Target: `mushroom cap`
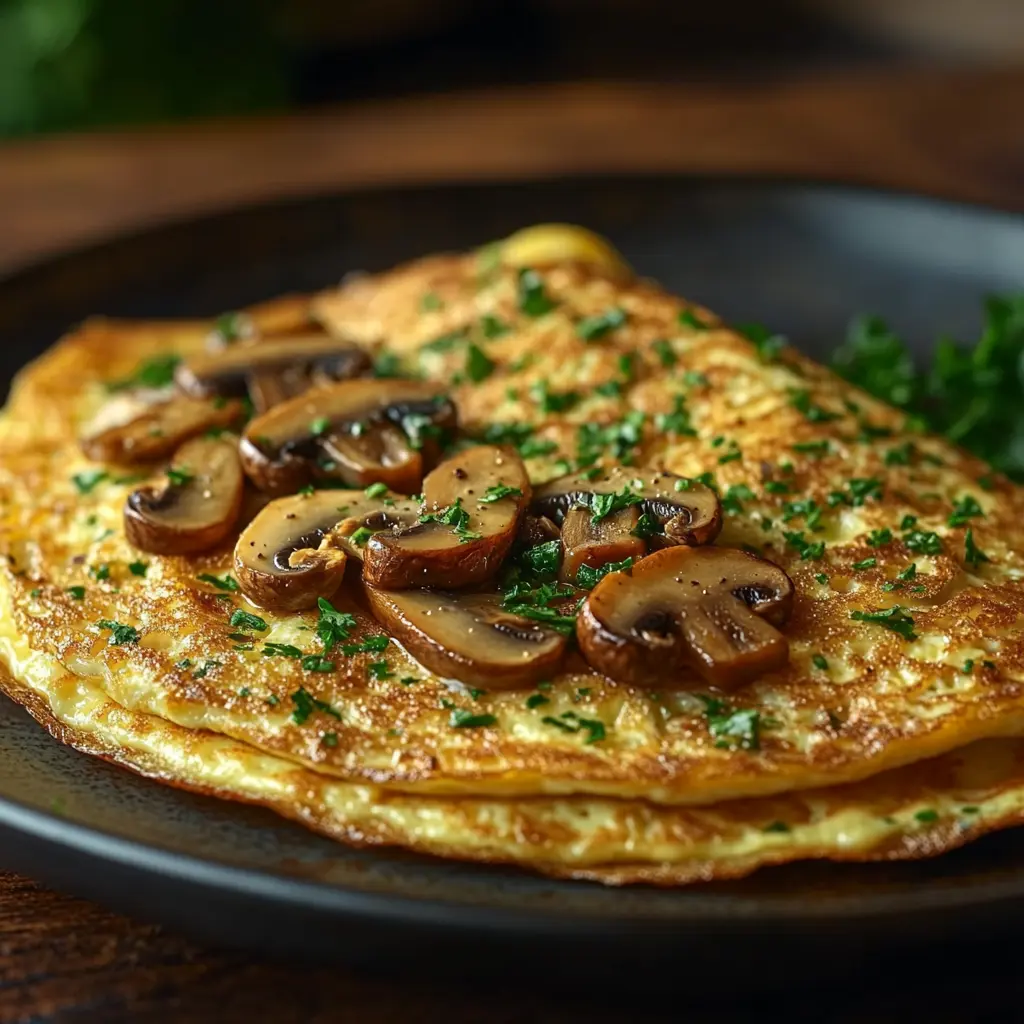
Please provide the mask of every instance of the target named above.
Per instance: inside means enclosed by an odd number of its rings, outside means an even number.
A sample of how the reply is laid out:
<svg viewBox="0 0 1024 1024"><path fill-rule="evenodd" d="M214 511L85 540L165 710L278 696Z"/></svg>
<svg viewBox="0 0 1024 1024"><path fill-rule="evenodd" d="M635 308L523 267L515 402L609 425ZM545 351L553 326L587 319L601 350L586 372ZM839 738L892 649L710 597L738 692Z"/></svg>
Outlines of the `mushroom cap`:
<svg viewBox="0 0 1024 1024"><path fill-rule="evenodd" d="M259 412L307 390L312 386L358 376L369 371L372 365L369 355L357 345L322 334L315 334L236 345L197 355L178 365L174 380L182 391L194 397L241 397L248 394Z"/></svg>
<svg viewBox="0 0 1024 1024"><path fill-rule="evenodd" d="M360 490L322 490L306 495L294 495L275 500L262 509L241 534L235 548L235 571L242 590L250 600L264 608L294 611L315 606L319 597L330 598L341 584L348 557L363 558L363 547L351 539L360 527L375 530L397 529L417 522L418 506L413 502L386 494L370 498Z"/></svg>
<svg viewBox="0 0 1024 1024"><path fill-rule="evenodd" d="M97 415L93 424L101 424L98 429L89 427L79 441L81 449L86 456L97 461L124 463L153 461L168 457L184 442L209 430L227 428L240 421L243 414L242 402L202 399L183 396L166 397L162 393L158 401L135 400L130 396L115 396Z"/></svg>
<svg viewBox="0 0 1024 1024"><path fill-rule="evenodd" d="M251 420L244 433L240 447L244 470L259 488L273 494L287 494L315 481L338 480L355 487L383 481L390 489L408 493L417 489L422 478L424 454L432 458L436 452L435 435L455 428L456 412L440 386L418 381L365 378L314 388Z"/></svg>
<svg viewBox="0 0 1024 1024"><path fill-rule="evenodd" d="M470 447L443 462L424 479L422 515L415 525L394 534L377 534L369 540L364 560L364 581L387 590L436 586L458 588L476 584L495 576L512 546L530 498L530 481L520 456L510 448L485 445Z"/></svg>
<svg viewBox="0 0 1024 1024"><path fill-rule="evenodd" d="M424 667L438 675L489 689L527 688L556 673L565 655L568 638L540 623L518 617L502 610L499 595L474 593L455 594L434 590L387 591L368 586L365 591L375 619Z"/></svg>
<svg viewBox="0 0 1024 1024"><path fill-rule="evenodd" d="M659 521L664 533L651 538L655 545L676 544L698 545L712 543L722 528L721 505L714 491L703 484L662 470L613 467L593 481L582 474L572 474L557 478L537 489L531 507L532 513L544 515L561 524L568 509L575 507L594 508L594 495L622 495L627 491L636 498L636 508Z"/></svg>
<svg viewBox="0 0 1024 1024"><path fill-rule="evenodd" d="M131 492L125 504L124 519L127 538L135 548L162 555L188 555L208 550L220 544L235 528L243 503L245 480L238 457L236 437L232 436L197 438L183 445L175 456L173 468L185 476L183 482L169 482L161 488L147 487Z"/></svg>
<svg viewBox="0 0 1024 1024"><path fill-rule="evenodd" d="M788 640L776 629L788 619L793 602L793 585L786 573L775 564L739 549L713 547L691 548L680 546L659 550L636 563L629 572L614 572L602 579L586 599L577 621L577 634L583 655L592 667L618 681L643 687L684 688L690 671L695 671L710 685L725 690L737 688L788 663Z"/></svg>

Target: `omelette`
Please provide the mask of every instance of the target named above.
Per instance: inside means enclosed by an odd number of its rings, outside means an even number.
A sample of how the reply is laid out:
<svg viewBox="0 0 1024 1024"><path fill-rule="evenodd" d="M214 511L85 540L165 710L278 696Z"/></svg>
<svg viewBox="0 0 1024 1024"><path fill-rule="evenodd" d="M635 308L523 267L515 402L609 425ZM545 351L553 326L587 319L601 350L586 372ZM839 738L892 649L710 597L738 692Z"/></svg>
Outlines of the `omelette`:
<svg viewBox="0 0 1024 1024"><path fill-rule="evenodd" d="M761 864L813 856L860 859L927 855L1017 820L1024 728L1020 490L981 462L820 367L766 331L731 329L710 312L637 278L608 244L581 229L542 225L471 253L434 256L309 297L292 296L210 322L86 322L18 376L0 424L0 648L7 690L66 742L184 786L265 805L346 841L401 844L427 853L524 863L553 874L669 883L742 874Z"/></svg>

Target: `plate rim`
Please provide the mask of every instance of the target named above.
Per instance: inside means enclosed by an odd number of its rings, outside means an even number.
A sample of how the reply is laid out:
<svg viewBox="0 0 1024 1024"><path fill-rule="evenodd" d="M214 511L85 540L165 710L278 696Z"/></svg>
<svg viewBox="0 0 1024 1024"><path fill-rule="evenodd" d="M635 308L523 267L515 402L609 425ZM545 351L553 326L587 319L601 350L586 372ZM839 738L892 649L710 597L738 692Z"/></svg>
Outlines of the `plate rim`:
<svg viewBox="0 0 1024 1024"><path fill-rule="evenodd" d="M707 927L880 922L896 914L916 916L955 910L982 910L1024 898L1024 864L1019 873L952 886L934 878L858 899L852 894L836 900L765 900L764 896L715 892L711 897L698 886L673 887L667 891L687 894L672 914L664 916L562 907L551 911L422 898L390 892L378 892L294 877L282 872L245 867L169 849L80 822L0 796L0 827L79 855L96 858L163 879L169 878L247 899L267 900L296 909L362 918L392 925L427 925L449 931L479 934L578 936L597 920L615 933L653 931L699 922ZM992 214L1024 228L1024 210L904 188L785 174L684 174L668 172L599 173L566 175L360 186L338 190L315 190L232 204L182 217L172 216L30 259L0 272L0 302L10 290L114 250L149 244L174 231L212 230L238 219L351 198L443 193L457 189L481 192L513 188L529 189L555 185L634 186L645 183L702 188L768 189L893 199L956 211ZM227 813L235 803L214 797ZM519 870L510 865L487 865L502 870ZM553 885L567 884L561 880L546 879ZM29 717L32 728L44 728Z"/></svg>

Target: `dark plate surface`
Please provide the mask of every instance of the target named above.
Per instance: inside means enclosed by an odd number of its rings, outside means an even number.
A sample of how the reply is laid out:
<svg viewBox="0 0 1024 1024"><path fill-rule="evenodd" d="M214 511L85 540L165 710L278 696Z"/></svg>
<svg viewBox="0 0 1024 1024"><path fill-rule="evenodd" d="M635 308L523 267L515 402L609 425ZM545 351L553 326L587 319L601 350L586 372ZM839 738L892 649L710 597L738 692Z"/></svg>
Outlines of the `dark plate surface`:
<svg viewBox="0 0 1024 1024"><path fill-rule="evenodd" d="M11 703L0 699L0 867L14 868L127 909L224 940L303 955L371 957L386 949L435 954L470 943L502 946L502 965L538 958L608 955L618 961L681 956L704 971L735 963L741 950L753 957L815 948L825 931L838 941L884 949L888 940L963 935L1013 922L1024 905L1024 833L1005 833L930 863L864 866L806 864L762 872L742 882L668 891L549 882L515 870L465 866L383 851L349 851L259 811L171 790L61 747ZM923 351L940 332L970 337L980 322L980 300L986 293L1020 286L1024 254L1024 218L905 196L806 185L633 179L377 192L275 205L164 228L61 258L0 283L0 377L3 381L66 328L91 313L140 316L213 314L285 291L323 287L353 269L376 270L432 250L471 246L540 220L576 220L610 236L640 271L736 320L763 320L818 356L831 351L855 311L881 312Z"/></svg>

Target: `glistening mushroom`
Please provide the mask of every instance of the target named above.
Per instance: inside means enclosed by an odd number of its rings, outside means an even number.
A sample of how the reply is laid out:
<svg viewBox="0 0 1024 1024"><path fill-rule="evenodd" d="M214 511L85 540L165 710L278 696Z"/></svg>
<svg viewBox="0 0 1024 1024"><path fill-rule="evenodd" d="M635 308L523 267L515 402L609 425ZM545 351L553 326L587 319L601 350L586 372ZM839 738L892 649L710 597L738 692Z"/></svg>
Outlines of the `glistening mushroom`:
<svg viewBox="0 0 1024 1024"><path fill-rule="evenodd" d="M220 544L234 529L242 506L245 480L239 462L235 435L194 439L180 448L168 473L168 482L161 488L147 487L132 492L125 503L124 519L127 538L133 546L142 550L163 555L187 555L205 551Z"/></svg>
<svg viewBox="0 0 1024 1024"><path fill-rule="evenodd" d="M777 629L787 621L792 607L793 585L786 573L775 564L741 550L715 547L689 548L682 546L663 549L640 560L627 572L614 572L604 577L586 598L577 620L577 635L582 653L591 667L622 683L654 688L684 688L692 670L717 689L731 690L786 665L789 655L788 641Z"/></svg>
<svg viewBox="0 0 1024 1024"><path fill-rule="evenodd" d="M401 493L413 493L420 485L426 464L435 460L442 440L456 427L456 411L439 386L419 381L358 379L318 388L283 403L248 423L240 447L244 470L260 489L276 495L294 492L311 483L335 480L354 487L380 482Z"/></svg>
<svg viewBox="0 0 1024 1024"><path fill-rule="evenodd" d="M175 382L182 391L194 397L250 397L256 409L260 413L317 385L359 376L368 372L373 364L365 350L352 343L318 334L227 347L213 352L193 356L178 366L175 373Z"/></svg>
<svg viewBox="0 0 1024 1024"><path fill-rule="evenodd" d="M458 589L494 577L510 550L530 498L530 482L521 458L514 450L495 446L474 446L452 456L428 474L423 483L423 504L419 520L414 526L398 532L377 534L369 539L364 559L364 581L387 590L434 586Z"/></svg>
<svg viewBox="0 0 1024 1024"><path fill-rule="evenodd" d="M277 499L266 506L243 531L235 547L235 571L243 593L256 604L269 609L294 611L314 607L319 597L330 598L340 586L349 554L361 559L368 534L374 531L399 529L417 523L418 504L386 493L369 498L363 491L325 490Z"/></svg>
<svg viewBox="0 0 1024 1024"><path fill-rule="evenodd" d="M367 586L366 592L373 615L412 656L431 672L471 685L494 689L526 688L556 673L564 657L567 641L565 636L541 623L520 618L502 609L498 594L454 594L431 590L386 591Z"/></svg>
<svg viewBox="0 0 1024 1024"><path fill-rule="evenodd" d="M530 512L547 517L560 524L564 553L562 579L577 584L577 575L582 564L597 568L609 563L639 558L649 549L676 544L698 545L711 543L720 531L722 523L721 507L715 492L701 483L660 470L632 470L617 466L594 480L580 474L559 477L536 490Z"/></svg>
<svg viewBox="0 0 1024 1024"><path fill-rule="evenodd" d="M226 428L239 422L243 413L242 403L233 400L225 401L176 396L155 401L132 395L119 395L111 400L98 414L79 441L82 450L86 456L97 461L124 463L152 461L168 457L185 441L207 431Z"/></svg>

